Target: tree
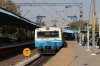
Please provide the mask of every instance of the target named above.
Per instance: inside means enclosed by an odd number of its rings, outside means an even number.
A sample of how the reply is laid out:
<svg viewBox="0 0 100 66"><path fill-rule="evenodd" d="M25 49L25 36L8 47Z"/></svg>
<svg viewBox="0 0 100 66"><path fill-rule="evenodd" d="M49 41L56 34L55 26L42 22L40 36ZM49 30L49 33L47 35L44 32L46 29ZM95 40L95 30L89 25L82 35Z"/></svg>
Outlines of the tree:
<svg viewBox="0 0 100 66"><path fill-rule="evenodd" d="M3 5L5 2L5 0L0 0L0 7L3 7Z"/></svg>
<svg viewBox="0 0 100 66"><path fill-rule="evenodd" d="M25 36L24 29L20 28L19 27L18 34L18 35L23 36Z"/></svg>
<svg viewBox="0 0 100 66"><path fill-rule="evenodd" d="M40 25L41 26L45 26L47 25L43 22L37 22L36 24Z"/></svg>
<svg viewBox="0 0 100 66"><path fill-rule="evenodd" d="M72 22L67 25L68 26L70 26L68 27L74 30L78 30L80 26L80 22L81 24L81 29L85 29L87 25L87 23L83 21L80 20L76 22Z"/></svg>
<svg viewBox="0 0 100 66"><path fill-rule="evenodd" d="M95 25L95 31L99 31L99 26L97 25ZM89 30L92 31L92 28Z"/></svg>
<svg viewBox="0 0 100 66"><path fill-rule="evenodd" d="M87 22L82 21L78 21L76 22L72 22L67 25L67 27L68 25L70 29L70 26L72 30L78 30L80 26L80 22L81 24L81 29L83 30L87 29ZM98 25L96 23L95 27L95 31L98 31L99 29ZM90 31L92 31L92 28L90 28ZM92 26L92 25L91 24L91 26Z"/></svg>
<svg viewBox="0 0 100 66"><path fill-rule="evenodd" d="M9 26L11 27L8 27L9 34L13 34L17 32L17 28L13 26Z"/></svg>
<svg viewBox="0 0 100 66"><path fill-rule="evenodd" d="M1 4L0 2L0 7L1 7L10 11L20 15L20 12L18 12L18 7L16 7L16 6L12 0L0 0Z"/></svg>

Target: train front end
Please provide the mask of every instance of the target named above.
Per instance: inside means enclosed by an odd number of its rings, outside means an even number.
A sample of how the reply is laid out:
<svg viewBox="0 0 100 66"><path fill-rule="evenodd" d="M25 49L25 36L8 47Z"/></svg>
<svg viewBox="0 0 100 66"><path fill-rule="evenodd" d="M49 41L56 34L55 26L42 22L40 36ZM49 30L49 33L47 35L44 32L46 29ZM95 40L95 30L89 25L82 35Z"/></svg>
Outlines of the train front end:
<svg viewBox="0 0 100 66"><path fill-rule="evenodd" d="M56 54L62 46L63 42L62 37L61 29L56 27L48 27L44 28L37 28L35 31L35 46L38 50L40 54Z"/></svg>

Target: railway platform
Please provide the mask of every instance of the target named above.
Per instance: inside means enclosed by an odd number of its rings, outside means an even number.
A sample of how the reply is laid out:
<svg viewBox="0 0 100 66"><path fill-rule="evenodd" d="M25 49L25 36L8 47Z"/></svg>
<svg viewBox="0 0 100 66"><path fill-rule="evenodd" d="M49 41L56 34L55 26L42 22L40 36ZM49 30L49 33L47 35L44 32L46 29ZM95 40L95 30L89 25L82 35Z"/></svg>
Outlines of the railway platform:
<svg viewBox="0 0 100 66"><path fill-rule="evenodd" d="M91 55L92 53L92 49L89 50L91 51L87 51L87 47L82 46L77 43L73 41L67 41L67 47L62 48L58 53L45 64L43 65L46 66L100 66L100 49L96 48L94 50L96 54L97 55Z"/></svg>
<svg viewBox="0 0 100 66"><path fill-rule="evenodd" d="M8 43L0 44L0 49L10 47L23 45L32 44L35 42L32 40L28 41L18 42Z"/></svg>
<svg viewBox="0 0 100 66"><path fill-rule="evenodd" d="M33 47L34 49L34 41L32 39L31 41L27 41L19 42L7 43L8 44L4 43L6 44L0 44L0 55L2 55L13 52L19 50L23 50L25 48L32 48Z"/></svg>
<svg viewBox="0 0 100 66"><path fill-rule="evenodd" d="M65 45L54 57L47 62L44 66L73 66L73 61L74 57L73 53L73 49L72 45L68 42L66 43L65 44Z"/></svg>

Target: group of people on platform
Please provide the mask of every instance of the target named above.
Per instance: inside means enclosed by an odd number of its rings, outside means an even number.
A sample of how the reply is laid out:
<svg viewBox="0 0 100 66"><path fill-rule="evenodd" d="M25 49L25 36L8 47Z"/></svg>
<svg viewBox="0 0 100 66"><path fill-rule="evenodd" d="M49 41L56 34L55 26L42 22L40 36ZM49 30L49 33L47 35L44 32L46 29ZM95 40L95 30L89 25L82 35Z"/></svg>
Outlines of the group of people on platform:
<svg viewBox="0 0 100 66"><path fill-rule="evenodd" d="M63 35L64 39L67 40L73 40L79 42L80 41L80 37L78 33L74 34L70 34L66 33L64 34ZM86 45L87 39L87 35L86 38L84 34L80 34L82 35L81 38L82 45L84 46L85 43ZM99 50L100 48L100 38L97 39L99 40L95 40L95 43L98 47L99 45ZM92 45L92 43L91 41L89 45L93 46Z"/></svg>
<svg viewBox="0 0 100 66"><path fill-rule="evenodd" d="M82 34L81 40L82 44L86 43L87 42L87 38L86 40L87 36L86 38L84 38L84 34ZM74 37L74 41L78 40L77 41L78 43L80 39L78 38L80 38L78 34L75 34ZM100 38L97 39L99 40L95 40L95 45L99 46L99 50L100 48ZM88 44L92 46L92 43ZM92 37L92 36L91 35L91 37Z"/></svg>

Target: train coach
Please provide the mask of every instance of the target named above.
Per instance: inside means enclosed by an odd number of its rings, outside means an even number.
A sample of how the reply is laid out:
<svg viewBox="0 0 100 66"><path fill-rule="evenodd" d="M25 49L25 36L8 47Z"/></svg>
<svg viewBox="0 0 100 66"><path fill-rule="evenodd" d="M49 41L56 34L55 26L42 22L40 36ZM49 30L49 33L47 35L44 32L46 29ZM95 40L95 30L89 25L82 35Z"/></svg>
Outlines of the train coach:
<svg viewBox="0 0 100 66"><path fill-rule="evenodd" d="M62 32L61 28L57 27L43 27L41 28L36 28L35 31L35 46L38 50L40 54L56 54L60 49L63 45L63 41Z"/></svg>

